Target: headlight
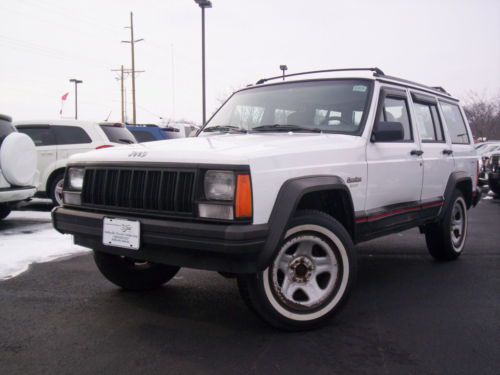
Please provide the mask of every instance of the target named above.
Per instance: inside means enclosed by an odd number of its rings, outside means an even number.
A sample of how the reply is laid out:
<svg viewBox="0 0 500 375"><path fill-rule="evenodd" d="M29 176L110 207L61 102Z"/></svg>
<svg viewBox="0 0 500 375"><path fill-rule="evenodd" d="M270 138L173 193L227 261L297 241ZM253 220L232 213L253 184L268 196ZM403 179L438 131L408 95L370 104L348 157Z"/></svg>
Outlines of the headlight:
<svg viewBox="0 0 500 375"><path fill-rule="evenodd" d="M68 173L68 187L72 190L82 190L84 176L84 172L85 173L83 168L69 168Z"/></svg>
<svg viewBox="0 0 500 375"><path fill-rule="evenodd" d="M235 174L231 171L219 171L211 170L206 172L204 182L204 187L205 195L206 199L211 200L222 200L229 201L234 199L235 185Z"/></svg>

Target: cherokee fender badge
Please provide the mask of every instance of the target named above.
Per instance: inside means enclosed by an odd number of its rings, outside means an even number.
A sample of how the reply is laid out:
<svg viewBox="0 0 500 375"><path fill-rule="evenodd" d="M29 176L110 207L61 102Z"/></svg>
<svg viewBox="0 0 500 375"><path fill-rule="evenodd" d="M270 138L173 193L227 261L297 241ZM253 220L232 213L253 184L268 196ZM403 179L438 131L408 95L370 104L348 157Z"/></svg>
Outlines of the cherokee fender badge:
<svg viewBox="0 0 500 375"><path fill-rule="evenodd" d="M360 177L348 177L346 181L348 182L346 183L358 183L362 181L362 178Z"/></svg>

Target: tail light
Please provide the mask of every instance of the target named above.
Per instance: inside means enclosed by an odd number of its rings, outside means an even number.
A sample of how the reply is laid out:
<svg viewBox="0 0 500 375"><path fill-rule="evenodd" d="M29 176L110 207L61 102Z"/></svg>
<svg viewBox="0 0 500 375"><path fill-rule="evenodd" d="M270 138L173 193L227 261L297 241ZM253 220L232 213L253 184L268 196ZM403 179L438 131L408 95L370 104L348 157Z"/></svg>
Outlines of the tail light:
<svg viewBox="0 0 500 375"><path fill-rule="evenodd" d="M113 145L103 145L96 147L96 150L108 148L113 147Z"/></svg>

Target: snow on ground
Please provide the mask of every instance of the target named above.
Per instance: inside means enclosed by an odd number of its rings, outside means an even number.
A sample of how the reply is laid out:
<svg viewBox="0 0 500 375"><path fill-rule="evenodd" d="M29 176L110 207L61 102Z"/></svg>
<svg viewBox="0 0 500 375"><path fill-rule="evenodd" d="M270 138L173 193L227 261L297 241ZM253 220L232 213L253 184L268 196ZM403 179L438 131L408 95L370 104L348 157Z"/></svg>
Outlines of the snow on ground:
<svg viewBox="0 0 500 375"><path fill-rule="evenodd" d="M5 219L0 222L0 280L14 277L27 270L32 263L39 263L51 261L79 253L89 251L88 249L74 245L72 236L60 234L52 228L50 212L30 211L14 211Z"/></svg>

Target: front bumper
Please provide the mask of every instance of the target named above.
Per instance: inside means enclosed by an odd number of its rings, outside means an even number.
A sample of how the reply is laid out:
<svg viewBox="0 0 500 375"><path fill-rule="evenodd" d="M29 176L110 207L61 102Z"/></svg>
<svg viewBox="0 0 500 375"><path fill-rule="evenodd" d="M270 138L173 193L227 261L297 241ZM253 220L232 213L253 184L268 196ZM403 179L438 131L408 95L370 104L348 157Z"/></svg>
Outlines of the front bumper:
<svg viewBox="0 0 500 375"><path fill-rule="evenodd" d="M32 186L24 187L0 188L0 203L13 203L23 201L30 198L34 196L36 191L36 188Z"/></svg>
<svg viewBox="0 0 500 375"><path fill-rule="evenodd" d="M86 211L63 207L56 207L52 212L52 219L54 227L60 232L74 235L75 243L94 250L129 257L135 259L184 267L238 273L252 273L259 271L258 258L268 236L268 224L256 225L222 224L200 223L145 218L125 215L108 214L90 211ZM141 221L141 246L139 250L131 250L103 245L102 240L103 221L104 217L115 217Z"/></svg>

